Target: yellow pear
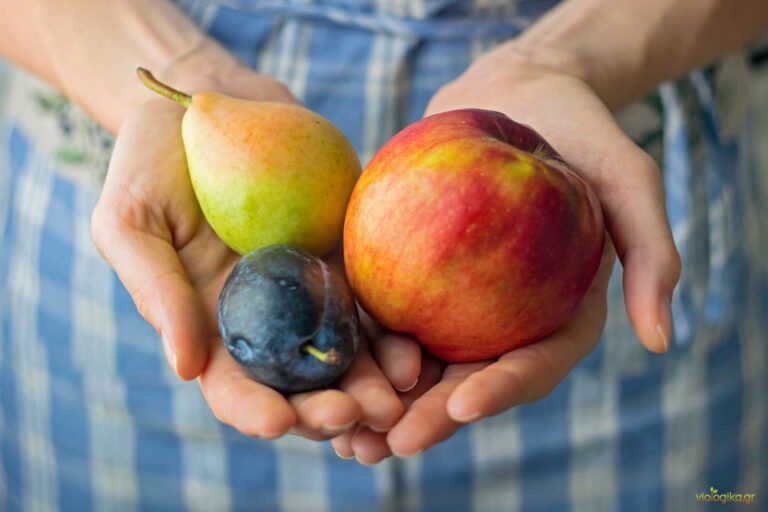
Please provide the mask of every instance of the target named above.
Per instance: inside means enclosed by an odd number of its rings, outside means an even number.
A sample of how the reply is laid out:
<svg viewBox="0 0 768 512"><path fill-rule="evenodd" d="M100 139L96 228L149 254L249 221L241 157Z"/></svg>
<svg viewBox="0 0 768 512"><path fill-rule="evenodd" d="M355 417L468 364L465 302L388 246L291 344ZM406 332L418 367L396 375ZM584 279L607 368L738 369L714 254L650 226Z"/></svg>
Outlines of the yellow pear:
<svg viewBox="0 0 768 512"><path fill-rule="evenodd" d="M275 102L248 101L213 92L200 92L190 96L159 82L146 69L138 68L139 79L150 89L176 101L187 108L182 121L182 136L192 185L204 216L222 241L238 253L245 254L259 247L274 244L287 244L300 247L320 256L332 250L340 241L347 203L360 170L360 164L353 147L343 134L325 118L299 105Z"/></svg>

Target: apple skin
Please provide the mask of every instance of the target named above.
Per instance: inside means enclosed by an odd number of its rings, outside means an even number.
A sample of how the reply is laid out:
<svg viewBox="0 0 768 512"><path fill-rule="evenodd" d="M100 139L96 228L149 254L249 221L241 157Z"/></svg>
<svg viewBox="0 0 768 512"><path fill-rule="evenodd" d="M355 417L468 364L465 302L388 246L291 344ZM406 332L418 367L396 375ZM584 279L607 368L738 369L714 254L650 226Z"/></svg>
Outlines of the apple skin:
<svg viewBox="0 0 768 512"><path fill-rule="evenodd" d="M408 126L389 141L371 160L354 188L345 218L344 247L346 272L353 290L366 311L389 329L413 334L430 353L448 362L466 362L492 358L549 335L565 322L589 287L599 267L605 239L604 223L598 200L584 179L533 129L513 121L499 112L466 108L434 115Z"/></svg>

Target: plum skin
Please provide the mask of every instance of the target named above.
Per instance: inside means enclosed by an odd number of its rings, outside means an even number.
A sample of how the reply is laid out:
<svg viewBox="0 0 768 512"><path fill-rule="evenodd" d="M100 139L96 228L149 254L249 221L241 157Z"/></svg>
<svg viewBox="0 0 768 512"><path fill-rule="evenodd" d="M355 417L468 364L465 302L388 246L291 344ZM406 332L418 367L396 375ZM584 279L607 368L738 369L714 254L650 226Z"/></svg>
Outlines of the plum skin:
<svg viewBox="0 0 768 512"><path fill-rule="evenodd" d="M356 305L346 281L328 267L326 263L305 251L292 246L278 244L259 248L243 256L226 279L218 302L218 324L223 341L229 352L249 377L284 393L293 393L322 388L337 380L349 368L360 341L360 327ZM325 362L308 352L306 344L329 356Z"/></svg>

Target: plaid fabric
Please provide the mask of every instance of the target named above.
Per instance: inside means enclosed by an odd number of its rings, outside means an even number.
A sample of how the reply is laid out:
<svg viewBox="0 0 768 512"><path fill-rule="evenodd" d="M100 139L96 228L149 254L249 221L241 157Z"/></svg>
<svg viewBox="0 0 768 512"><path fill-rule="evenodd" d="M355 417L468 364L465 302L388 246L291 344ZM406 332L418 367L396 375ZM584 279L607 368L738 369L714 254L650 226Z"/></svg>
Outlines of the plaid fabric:
<svg viewBox="0 0 768 512"><path fill-rule="evenodd" d="M157 335L138 315L126 291L92 246L88 224L103 172L102 155L110 151L76 109L50 108L51 90L18 70L0 76L0 437L0 511L66 511L420 511L697 510L695 495L713 486L721 491L764 493L768 487L767 374L768 278L765 194L751 168L744 89L748 69L736 57L715 68L669 84L620 115L621 123L663 166L670 220L684 261L683 279L674 302L675 338L669 355L650 355L637 343L623 309L619 268L610 285L610 315L602 342L548 398L468 427L416 459L389 460L372 469L336 458L329 446L289 436L273 443L247 438L213 419L195 384L178 382L166 367ZM246 63L285 82L300 99L343 129L365 160L401 127L419 117L437 87L459 75L476 55L526 27L555 2L536 0L503 1L408 0L224 1L181 0L181 7ZM73 159L67 145L89 149L86 158ZM62 111L80 120L62 125Z"/></svg>

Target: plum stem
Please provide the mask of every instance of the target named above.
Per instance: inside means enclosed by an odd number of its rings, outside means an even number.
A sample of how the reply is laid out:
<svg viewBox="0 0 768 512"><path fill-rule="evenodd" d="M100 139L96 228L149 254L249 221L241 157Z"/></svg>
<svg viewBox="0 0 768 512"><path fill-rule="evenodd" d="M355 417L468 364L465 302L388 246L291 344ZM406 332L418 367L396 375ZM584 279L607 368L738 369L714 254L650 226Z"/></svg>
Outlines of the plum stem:
<svg viewBox="0 0 768 512"><path fill-rule="evenodd" d="M156 79L147 69L140 67L137 70L137 75L142 83L151 90L171 99L185 107L188 107L192 101L192 97L165 84Z"/></svg>
<svg viewBox="0 0 768 512"><path fill-rule="evenodd" d="M305 343L300 346L302 351L316 358L324 363L336 365L341 362L341 358L336 350L332 348L325 352L322 351L310 343Z"/></svg>

